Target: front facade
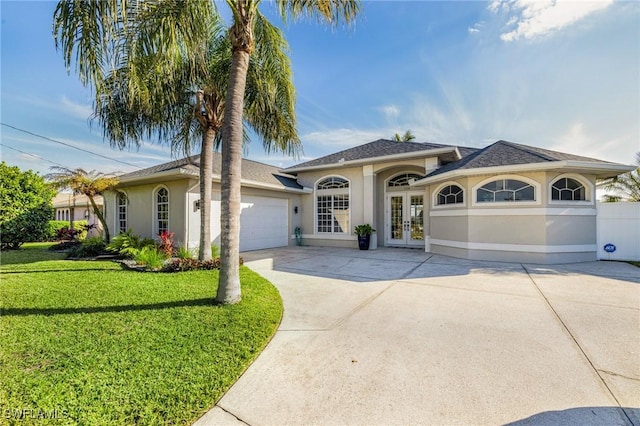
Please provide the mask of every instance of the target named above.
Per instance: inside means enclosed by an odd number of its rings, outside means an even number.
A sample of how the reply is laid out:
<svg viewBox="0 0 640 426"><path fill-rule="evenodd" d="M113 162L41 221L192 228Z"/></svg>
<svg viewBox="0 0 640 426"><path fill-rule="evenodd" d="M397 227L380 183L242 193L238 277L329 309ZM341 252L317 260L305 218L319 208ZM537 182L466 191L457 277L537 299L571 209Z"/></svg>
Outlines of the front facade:
<svg viewBox="0 0 640 426"><path fill-rule="evenodd" d="M90 237L99 235L102 228L100 221L94 212L88 197L65 192L60 192L52 199L52 205L54 209L54 220L72 222L86 220L88 225L93 227L89 232ZM103 210L103 196L96 196L94 200L99 209Z"/></svg>
<svg viewBox="0 0 640 426"><path fill-rule="evenodd" d="M241 251L295 244L296 227L301 231L303 244L357 248L357 238L353 230L356 225L368 223L376 229L369 248L374 249L380 246L418 248L430 252L472 259L541 263L554 263L595 260L597 251L595 188L596 179L617 175L630 170L628 166L501 141L480 150L445 145L379 140L282 170L245 160L243 167L241 230ZM123 177L119 192L112 194L112 222L116 231L131 228L137 233L152 236L165 229L176 233L176 240L190 247L197 245L199 230L197 166L173 162L149 172L141 172ZM214 181L212 225L214 243L219 237L219 173ZM145 211L145 215L131 215L133 211Z"/></svg>

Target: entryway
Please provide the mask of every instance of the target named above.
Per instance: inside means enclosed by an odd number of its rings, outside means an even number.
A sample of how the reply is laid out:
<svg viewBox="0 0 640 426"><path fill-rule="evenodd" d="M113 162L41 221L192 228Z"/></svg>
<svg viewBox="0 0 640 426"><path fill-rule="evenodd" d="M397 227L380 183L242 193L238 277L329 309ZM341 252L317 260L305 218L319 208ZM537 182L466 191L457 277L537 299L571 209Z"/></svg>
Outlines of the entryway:
<svg viewBox="0 0 640 426"><path fill-rule="evenodd" d="M386 204L385 243L386 246L402 247L419 247L424 245L424 224L423 220L424 212L424 192L399 192L387 194Z"/></svg>

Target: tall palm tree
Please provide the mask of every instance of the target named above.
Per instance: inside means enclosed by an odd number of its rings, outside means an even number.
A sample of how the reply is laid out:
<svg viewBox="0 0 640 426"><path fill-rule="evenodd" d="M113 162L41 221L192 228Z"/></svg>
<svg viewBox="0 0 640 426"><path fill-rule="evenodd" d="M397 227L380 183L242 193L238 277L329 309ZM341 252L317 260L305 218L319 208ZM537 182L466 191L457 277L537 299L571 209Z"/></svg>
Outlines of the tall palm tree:
<svg viewBox="0 0 640 426"><path fill-rule="evenodd" d="M640 202L640 152L636 152L636 164L639 166L636 169L612 178L599 182L597 186L607 191L613 192L613 194L607 194L603 197L608 201L620 201L624 200L634 202Z"/></svg>
<svg viewBox="0 0 640 426"><path fill-rule="evenodd" d="M226 110L222 132L222 167L225 172L221 175L221 266L216 301L224 304L240 302L241 292L239 276L239 229L240 207L240 181L242 150L244 98L250 60L255 50L261 47L255 36L256 22L260 13L258 7L262 0L226 0L233 14L233 21L229 30L232 49L232 59L226 95ZM355 19L360 7L360 0L280 0L275 3L279 13L285 22L291 18L296 19L302 16L310 16L334 26L341 22L350 23Z"/></svg>
<svg viewBox="0 0 640 426"><path fill-rule="evenodd" d="M400 134L396 133L394 135L393 140L397 142L406 142L410 141L415 140L415 136L412 134L411 130L407 130L402 137Z"/></svg>
<svg viewBox="0 0 640 426"><path fill-rule="evenodd" d="M225 107L225 94L231 57L230 42L213 7L208 2L183 0L145 2L139 7L123 1L112 11L94 2L61 1L56 12L54 29L63 49L67 66L71 63L74 43L78 52L77 63L85 72L84 81L94 85L96 101L95 116L103 127L104 137L120 149L137 144L144 136L170 140L174 152L182 150L188 155L194 147L200 146L200 199L210 201L200 203L201 220L199 257L202 261L211 258L211 233L210 229L213 158L213 149L219 141ZM262 137L264 148L296 154L300 147L295 125L295 98L286 43L281 33L260 15L256 21L256 36L261 44L250 64L245 109L246 122ZM100 53L105 58L96 58L90 54L92 44L102 47L106 37L116 40L116 48L108 44ZM103 68L116 59L118 63L106 72ZM84 8L92 8L86 20ZM95 21L107 20L108 24Z"/></svg>
<svg viewBox="0 0 640 426"><path fill-rule="evenodd" d="M50 181L55 188L60 189L70 189L74 195L85 195L89 200L95 215L99 220L102 225L106 242L110 242L110 236L104 215L95 202L95 197L101 195L105 192L114 188L118 183L118 178L112 175L93 171L86 171L81 168L71 169L54 165L51 169L55 171L46 175L46 179Z"/></svg>

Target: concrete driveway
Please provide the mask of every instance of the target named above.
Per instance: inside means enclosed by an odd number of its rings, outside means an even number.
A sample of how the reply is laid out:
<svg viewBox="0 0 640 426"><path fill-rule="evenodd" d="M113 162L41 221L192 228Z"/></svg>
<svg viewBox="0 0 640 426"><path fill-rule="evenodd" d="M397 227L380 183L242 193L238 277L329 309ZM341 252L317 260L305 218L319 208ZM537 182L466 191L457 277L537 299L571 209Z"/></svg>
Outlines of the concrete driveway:
<svg viewBox="0 0 640 426"><path fill-rule="evenodd" d="M297 247L243 253L246 264L273 282L283 297L285 314L279 330L264 352L198 425L242 424L270 425L531 424L640 425L640 269L624 263L600 262L547 266L467 261L412 250L383 248L374 251Z"/></svg>

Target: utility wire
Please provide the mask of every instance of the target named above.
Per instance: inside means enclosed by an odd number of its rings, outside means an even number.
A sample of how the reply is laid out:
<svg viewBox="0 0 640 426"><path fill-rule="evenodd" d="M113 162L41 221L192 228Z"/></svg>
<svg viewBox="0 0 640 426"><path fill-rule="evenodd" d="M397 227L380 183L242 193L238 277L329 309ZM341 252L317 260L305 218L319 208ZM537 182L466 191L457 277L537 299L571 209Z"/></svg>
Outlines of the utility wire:
<svg viewBox="0 0 640 426"><path fill-rule="evenodd" d="M21 132L34 136L56 143L90 154L96 156L112 161L134 167L138 169L142 169L142 167L134 164L119 160L108 157L73 145L63 142L41 135L19 128L13 126L5 123L0 123L2 125Z"/></svg>
<svg viewBox="0 0 640 426"><path fill-rule="evenodd" d="M68 169L70 168L61 164L44 158L35 154L29 153L12 147L4 144L0 142L0 146L19 152L23 154L28 155L41 160L44 161L51 163L64 168Z"/></svg>

